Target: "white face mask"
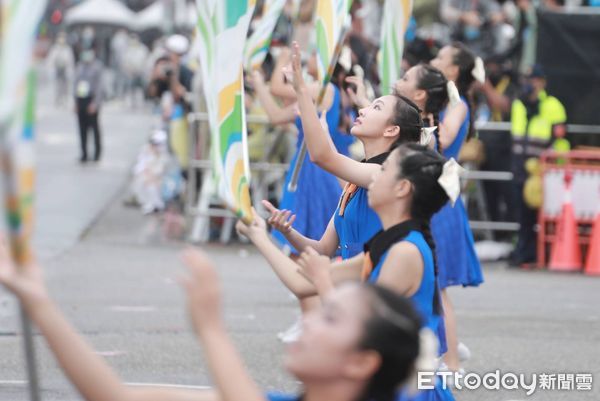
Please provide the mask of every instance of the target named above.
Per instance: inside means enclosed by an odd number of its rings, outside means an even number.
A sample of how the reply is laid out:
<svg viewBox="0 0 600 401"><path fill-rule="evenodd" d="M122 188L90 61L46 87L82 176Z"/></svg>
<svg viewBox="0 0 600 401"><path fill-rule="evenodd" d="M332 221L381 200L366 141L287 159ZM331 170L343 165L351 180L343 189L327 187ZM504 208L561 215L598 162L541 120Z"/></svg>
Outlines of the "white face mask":
<svg viewBox="0 0 600 401"><path fill-rule="evenodd" d="M81 60L86 63L90 63L94 58L94 53L91 51L84 51L81 55Z"/></svg>

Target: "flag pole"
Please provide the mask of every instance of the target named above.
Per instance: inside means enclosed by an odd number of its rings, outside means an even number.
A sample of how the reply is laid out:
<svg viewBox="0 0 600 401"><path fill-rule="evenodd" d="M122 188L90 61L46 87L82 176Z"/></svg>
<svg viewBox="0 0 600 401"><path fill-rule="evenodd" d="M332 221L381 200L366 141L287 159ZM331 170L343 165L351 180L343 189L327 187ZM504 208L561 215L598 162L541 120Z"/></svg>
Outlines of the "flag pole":
<svg viewBox="0 0 600 401"><path fill-rule="evenodd" d="M4 178L5 206L8 219L10 220L16 217L18 225L22 223L22 217L18 203L18 197L15 193L18 178L14 169L15 165L13 158L6 146L6 140L7 130L5 125L0 128L0 135L3 139L2 150L3 167L5 176ZM19 306L25 356L29 393L31 401L40 401L39 384L32 327L23 305L20 301ZM10 227L11 232L10 239L12 254L17 268L21 267L26 263L30 262L30 255L29 244L23 242L16 231L16 227ZM9 222L9 226L16 223Z"/></svg>
<svg viewBox="0 0 600 401"><path fill-rule="evenodd" d="M321 87L317 101L317 107L321 106L326 93L327 87L333 73L339 57L343 48L345 37L349 30L349 27L346 23L342 28L339 39L334 50L331 61L328 67L327 73L324 78L322 87ZM296 192L300 172L302 168L307 151L306 141L304 139L300 148L299 153L294 165L291 178L287 188L289 192Z"/></svg>
<svg viewBox="0 0 600 401"><path fill-rule="evenodd" d="M0 155L3 160L1 166L4 171L4 183L6 216L9 217L15 212L17 213L19 224L22 223L22 216L19 216L17 177L14 170L14 160L7 147L8 125L8 121L0 121L0 135L1 141L0 145L1 151ZM31 401L41 401L40 397L39 384L32 328L31 323L21 302L19 302L19 307L22 331L23 333L23 345L25 354L28 383L29 396ZM17 266L20 267L30 254L27 243L20 243L18 234L9 221L9 227L11 227L11 241L12 254ZM3 4L4 0L0 0L0 44L4 38L3 13ZM30 80L27 85L34 85L33 80ZM33 92L28 92L27 96L33 96ZM30 91L35 89L29 88Z"/></svg>

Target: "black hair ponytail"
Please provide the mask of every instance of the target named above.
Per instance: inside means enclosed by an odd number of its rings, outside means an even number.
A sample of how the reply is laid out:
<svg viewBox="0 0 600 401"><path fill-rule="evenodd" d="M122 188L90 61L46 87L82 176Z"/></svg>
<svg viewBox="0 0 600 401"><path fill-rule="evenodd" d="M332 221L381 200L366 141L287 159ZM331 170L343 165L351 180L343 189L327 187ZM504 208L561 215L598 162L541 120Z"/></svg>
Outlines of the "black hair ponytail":
<svg viewBox="0 0 600 401"><path fill-rule="evenodd" d="M417 76L417 88L427 91L427 99L424 108L424 112L433 116L433 126L438 127L434 132L436 143L436 148L439 153L442 153L439 135L439 114L447 105L449 100L447 86L448 81L440 70L427 64L420 64Z"/></svg>
<svg viewBox="0 0 600 401"><path fill-rule="evenodd" d="M438 153L423 146L414 144L406 144L399 149L401 153L399 170L402 178L408 179L413 185L413 196L411 206L411 217L420 223L420 230L424 238L431 249L433 256L434 272L437 280L438 269L435 254L435 243L430 228L430 221L433 215L441 209L449 200L448 196L437 180L441 176L446 159ZM436 283L433 302L434 313L441 316L442 312L439 294L439 290Z"/></svg>
<svg viewBox="0 0 600 401"><path fill-rule="evenodd" d="M467 99L469 110L469 126L467 140L473 136L475 131L474 122L474 114L472 94L471 87L475 79L473 76L473 70L475 66L475 60L476 58L473 52L460 42L455 42L450 46L455 50L453 58L453 64L459 68L459 74L455 83L460 94Z"/></svg>
<svg viewBox="0 0 600 401"><path fill-rule="evenodd" d="M396 140L391 146L391 150L405 143L419 143L423 126L423 121L421 117L421 111L417 105L409 99L395 92L392 94L396 99L393 117L389 120L391 125L396 125L400 127L400 134Z"/></svg>

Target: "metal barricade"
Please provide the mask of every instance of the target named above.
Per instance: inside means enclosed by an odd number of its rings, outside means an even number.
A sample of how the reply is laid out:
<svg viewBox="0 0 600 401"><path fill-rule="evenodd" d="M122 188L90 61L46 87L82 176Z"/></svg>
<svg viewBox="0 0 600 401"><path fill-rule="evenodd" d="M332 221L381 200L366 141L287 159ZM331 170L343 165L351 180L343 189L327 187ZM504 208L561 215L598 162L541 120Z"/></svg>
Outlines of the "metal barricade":
<svg viewBox="0 0 600 401"><path fill-rule="evenodd" d="M210 219L214 217L224 218L224 222L220 237L221 242L225 243L229 242L234 222L234 215L228 210L218 206L218 200L213 198L214 186L212 175L212 164L209 158L209 138L208 117L207 113L189 113L188 117L190 142L190 158L188 168L188 180L185 205L185 214L189 229L188 239L193 242L207 242L210 235L209 231ZM252 202L261 213L262 211L261 200L267 198L267 188L271 181L268 177L270 173L283 177L284 172L288 169L288 164L261 162L250 163L251 175L251 188ZM247 123L269 124L268 118L262 116L248 115L246 119ZM265 153L267 160L270 154L269 149ZM198 181L200 175L202 180L200 187Z"/></svg>

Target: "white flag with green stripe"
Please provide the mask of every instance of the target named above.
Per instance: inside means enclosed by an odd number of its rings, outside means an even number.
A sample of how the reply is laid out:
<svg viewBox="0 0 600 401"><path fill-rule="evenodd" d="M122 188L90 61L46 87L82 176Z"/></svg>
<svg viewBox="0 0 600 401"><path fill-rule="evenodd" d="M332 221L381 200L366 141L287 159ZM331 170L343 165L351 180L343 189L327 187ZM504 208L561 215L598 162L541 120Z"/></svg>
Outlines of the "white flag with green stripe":
<svg viewBox="0 0 600 401"><path fill-rule="evenodd" d="M382 94L388 94L392 92L394 83L400 78L402 60L404 48L404 40L406 32L412 12L413 4L413 0L385 0L382 22L381 41L381 45L378 63Z"/></svg>
<svg viewBox="0 0 600 401"><path fill-rule="evenodd" d="M215 175L218 185L218 194L222 201L238 216L248 221L252 219L249 185L250 172L248 158L244 100L243 73L243 60L246 37L256 0L196 0L199 18L198 23L199 51L202 79L209 116L209 123L211 131L211 156Z"/></svg>
<svg viewBox="0 0 600 401"><path fill-rule="evenodd" d="M262 18L257 23L254 31L251 36L247 39L244 60L244 64L247 70L256 69L260 67L268 53L271 42L273 32L285 5L288 0L266 0L264 6Z"/></svg>
<svg viewBox="0 0 600 401"><path fill-rule="evenodd" d="M315 30L316 28L317 54L317 59L318 77L319 81L325 83L329 81L329 72L331 69L331 64L335 62L334 57L336 47L339 46L340 37L343 30L344 26L350 22L350 18L349 11L352 4L352 0L317 0L316 17Z"/></svg>

